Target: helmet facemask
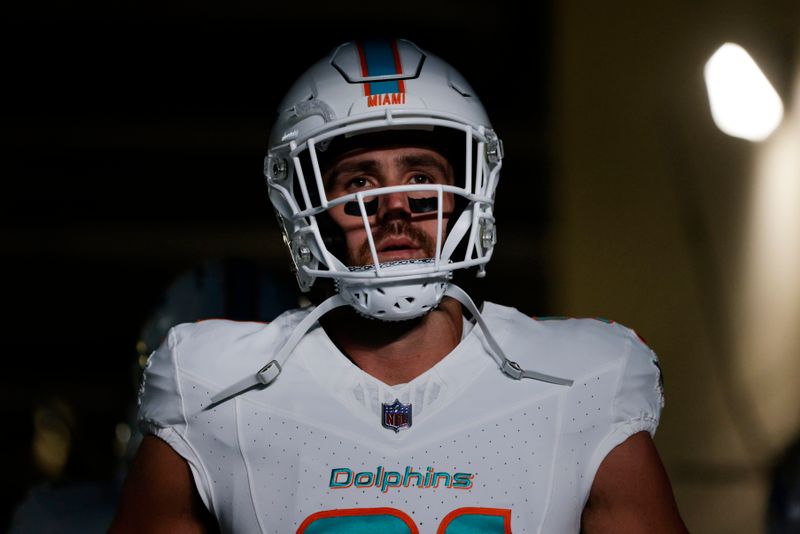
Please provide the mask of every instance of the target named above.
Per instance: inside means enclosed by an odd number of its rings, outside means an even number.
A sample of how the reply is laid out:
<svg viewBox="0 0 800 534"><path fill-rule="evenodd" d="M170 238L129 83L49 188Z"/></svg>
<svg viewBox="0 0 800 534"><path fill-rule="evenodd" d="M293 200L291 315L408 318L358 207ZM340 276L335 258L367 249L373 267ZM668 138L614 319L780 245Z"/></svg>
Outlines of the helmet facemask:
<svg viewBox="0 0 800 534"><path fill-rule="evenodd" d="M353 308L363 315L381 320L396 321L418 317L435 308L443 297L454 270L476 268L481 277L495 245L493 201L502 156L499 142L491 131L448 121L425 118L398 129L365 128L370 133L345 136L335 130L309 139L301 145L291 142L284 159L274 153L267 158L265 171L273 203L283 224L301 289L308 290L317 278L333 278L337 289ZM323 178L325 169L352 149L367 150L388 147L430 148L443 156L453 167L454 183L419 184L372 188L331 198ZM435 221L435 230L430 237L430 257L382 261L376 245L383 230L376 220L377 207L390 195L407 198L411 231L418 220ZM352 218L347 224L351 232L356 224L366 236L360 261L348 261L341 228L332 218L333 209Z"/></svg>

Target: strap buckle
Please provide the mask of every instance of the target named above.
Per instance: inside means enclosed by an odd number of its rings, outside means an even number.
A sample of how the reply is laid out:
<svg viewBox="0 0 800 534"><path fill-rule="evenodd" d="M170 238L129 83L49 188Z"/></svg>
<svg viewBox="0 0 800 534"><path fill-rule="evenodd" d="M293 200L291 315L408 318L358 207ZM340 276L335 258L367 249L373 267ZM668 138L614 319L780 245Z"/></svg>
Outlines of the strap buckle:
<svg viewBox="0 0 800 534"><path fill-rule="evenodd" d="M264 385L268 385L278 377L282 370L281 366L276 360L272 360L256 373L256 377L259 383Z"/></svg>
<svg viewBox="0 0 800 534"><path fill-rule="evenodd" d="M513 379L520 380L523 376L524 370L516 362L506 359L503 363L501 367L502 372Z"/></svg>

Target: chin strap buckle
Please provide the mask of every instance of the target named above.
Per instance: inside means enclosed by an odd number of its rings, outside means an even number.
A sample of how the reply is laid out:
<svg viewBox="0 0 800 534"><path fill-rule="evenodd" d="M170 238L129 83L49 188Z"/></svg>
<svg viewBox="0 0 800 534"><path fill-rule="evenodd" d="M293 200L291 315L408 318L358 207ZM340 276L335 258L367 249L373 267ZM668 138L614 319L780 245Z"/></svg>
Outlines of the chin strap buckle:
<svg viewBox="0 0 800 534"><path fill-rule="evenodd" d="M256 377L259 383L266 386L276 379L283 369L281 367L277 360L273 360L256 373Z"/></svg>
<svg viewBox="0 0 800 534"><path fill-rule="evenodd" d="M512 361L506 359L503 363L501 367L502 372L508 376L514 379L519 380L523 378L524 370L516 362Z"/></svg>

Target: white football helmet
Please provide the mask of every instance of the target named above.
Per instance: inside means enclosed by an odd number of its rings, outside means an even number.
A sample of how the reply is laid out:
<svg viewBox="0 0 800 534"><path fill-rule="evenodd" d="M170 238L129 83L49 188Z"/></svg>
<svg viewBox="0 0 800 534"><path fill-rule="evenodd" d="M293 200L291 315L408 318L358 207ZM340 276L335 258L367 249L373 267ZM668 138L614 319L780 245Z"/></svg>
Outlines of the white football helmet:
<svg viewBox="0 0 800 534"><path fill-rule="evenodd" d="M315 64L298 79L279 106L278 117L271 132L264 170L269 192L291 254L301 290L308 291L317 278L334 278L338 292L361 314L383 320L402 320L417 317L436 307L444 295L454 270L477 267L477 276L483 276L486 263L490 260L496 240L493 202L503 156L502 143L492 129L487 114L472 88L456 70L438 57L403 39L350 42L337 47L329 56ZM455 185L427 184L375 188L329 199L323 183L324 166L335 146L362 147L387 134L412 138L418 134L435 147L438 139L448 146L440 149L457 173ZM438 229L434 257L424 260L409 260L381 263L378 259L370 216L381 195L402 192L419 201L410 210L436 212ZM341 252L334 246L336 230L325 216L328 209L345 203L349 213L363 221L373 263L355 266L345 265ZM443 195L454 196L458 210L446 223L442 217Z"/></svg>

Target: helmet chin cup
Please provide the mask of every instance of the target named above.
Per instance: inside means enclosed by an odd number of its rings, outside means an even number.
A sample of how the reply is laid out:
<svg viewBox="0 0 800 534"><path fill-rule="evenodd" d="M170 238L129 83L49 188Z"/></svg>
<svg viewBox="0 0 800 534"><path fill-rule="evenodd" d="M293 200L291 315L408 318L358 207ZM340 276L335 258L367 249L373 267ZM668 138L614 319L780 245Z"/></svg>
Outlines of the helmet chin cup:
<svg viewBox="0 0 800 534"><path fill-rule="evenodd" d="M402 321L421 317L437 307L441 301L448 287L451 272L438 272L422 278L399 281L380 278L368 279L336 279L336 288L343 298L360 314L367 317L384 321ZM407 271L409 264L432 263L432 260L400 260L380 264L381 274L390 276ZM352 267L351 270L365 271L375 271L375 266Z"/></svg>

